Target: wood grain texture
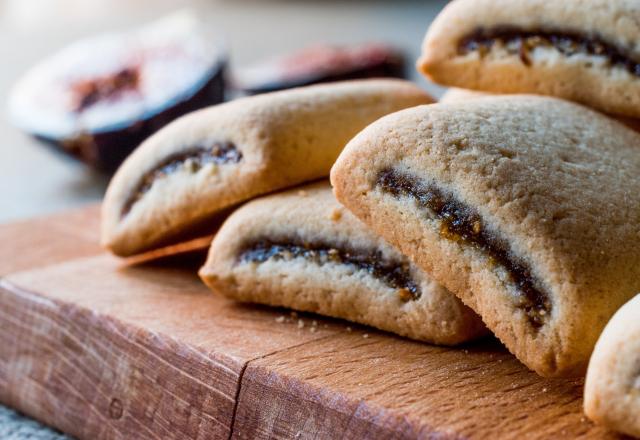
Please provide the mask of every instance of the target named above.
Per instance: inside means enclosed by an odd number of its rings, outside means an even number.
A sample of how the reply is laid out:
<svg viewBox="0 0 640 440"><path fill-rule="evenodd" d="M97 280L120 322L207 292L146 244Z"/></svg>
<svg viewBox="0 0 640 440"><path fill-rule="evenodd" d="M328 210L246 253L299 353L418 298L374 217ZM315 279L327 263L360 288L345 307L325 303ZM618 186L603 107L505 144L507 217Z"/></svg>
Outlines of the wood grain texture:
<svg viewBox="0 0 640 440"><path fill-rule="evenodd" d="M155 332L133 327L87 309L42 297L4 283L0 289L0 320L2 324L2 354L0 358L0 385L3 402L78 438L196 438L205 434L217 438L228 437L234 407L239 375L243 366L241 362L196 348Z"/></svg>
<svg viewBox="0 0 640 440"><path fill-rule="evenodd" d="M485 438L529 439L566 438L617 438L614 434L590 423L582 414L582 379L573 381L544 379L529 371L493 339L460 349L439 348L368 331L369 338L363 338L363 331L340 334L272 355L250 363L244 373L239 398L234 435L238 439L271 438Z"/></svg>
<svg viewBox="0 0 640 440"><path fill-rule="evenodd" d="M102 255L10 275L0 282L0 326L3 330L0 348L0 401L78 438L229 438L240 376L247 362L333 333L337 324L330 323L312 332L293 323L278 324L275 320L281 312L264 308L243 306L211 293L198 279L193 268L170 267L160 264L128 266L113 257Z"/></svg>
<svg viewBox="0 0 640 440"><path fill-rule="evenodd" d="M291 319L286 311L241 305L210 293L194 275L200 254L190 253L158 260L120 260L97 252L97 234L83 228L97 228L97 211L56 218L0 226L4 257L0 267L4 273L31 266L37 269L8 274L0 283L0 401L79 438L384 438L617 438L614 434L592 424L582 414L582 381L542 379L526 369L497 342L490 340L458 349L440 348L398 338L356 325L304 315ZM35 226L48 228L34 234L31 247L26 238ZM23 253L15 258L9 248L19 245Z"/></svg>
<svg viewBox="0 0 640 440"><path fill-rule="evenodd" d="M283 313L264 307L254 307L237 303L210 292L197 276L195 268L160 264L130 266L119 259L106 254L67 262L31 271L22 272L5 277L6 282L32 292L46 292L46 298L63 301L105 316L111 316L126 324L170 336L184 343L217 351L237 360L249 360L331 334L332 329L321 328L312 334L307 328L299 329L294 325L279 325L274 319Z"/></svg>
<svg viewBox="0 0 640 440"><path fill-rule="evenodd" d="M61 213L18 222L0 225L0 275L34 268L85 256L95 255L102 252L99 243L99 205L95 204L87 207Z"/></svg>

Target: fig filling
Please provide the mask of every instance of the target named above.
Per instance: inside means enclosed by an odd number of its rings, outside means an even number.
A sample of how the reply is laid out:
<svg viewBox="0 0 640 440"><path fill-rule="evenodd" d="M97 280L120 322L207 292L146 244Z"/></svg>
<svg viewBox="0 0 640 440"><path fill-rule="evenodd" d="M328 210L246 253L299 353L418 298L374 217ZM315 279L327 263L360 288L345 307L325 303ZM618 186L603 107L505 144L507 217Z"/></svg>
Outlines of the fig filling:
<svg viewBox="0 0 640 440"><path fill-rule="evenodd" d="M235 163L239 163L242 159L242 154L232 142L216 142L210 147L195 147L185 151L169 156L154 168L143 175L138 184L124 204L121 213L122 218L129 213L132 208L151 188L155 181L182 169L195 173L208 164L214 164L218 165Z"/></svg>
<svg viewBox="0 0 640 440"><path fill-rule="evenodd" d="M389 287L395 289L401 300L405 302L418 299L421 295L420 287L412 278L408 263L404 262L385 259L379 251L354 250L336 247L323 243L300 243L290 239L279 241L265 239L252 242L241 251L238 258L240 262L245 263L249 262L262 263L269 260L282 261L289 261L299 257L319 265L330 263L352 266L358 270L363 271L382 282Z"/></svg>
<svg viewBox="0 0 640 440"><path fill-rule="evenodd" d="M544 325L551 312L551 303L548 294L536 287L537 282L526 265L518 261L505 243L486 230L478 213L473 209L442 190L433 184L426 184L415 177L392 169L384 169L377 175L376 186L395 197L408 197L413 199L420 208L430 210L440 222L439 234L443 238L474 247L487 256L493 264L499 265L506 270L517 292L514 305L523 310L533 328L537 329Z"/></svg>
<svg viewBox="0 0 640 440"><path fill-rule="evenodd" d="M499 26L490 29L478 28L460 40L458 44L458 54L463 55L473 52L477 52L482 56L487 54L494 46L498 45L514 55L518 55L523 63L527 66L531 65L530 52L539 47L554 48L563 55L568 56L579 54L590 56L604 57L610 66L624 67L631 75L640 76L640 61L638 57L634 57L626 50L596 35L570 31L536 29L532 30L526 30L510 26Z"/></svg>
<svg viewBox="0 0 640 440"><path fill-rule="evenodd" d="M113 74L86 80L82 80L77 82L72 85L72 89L76 96L75 112L79 113L99 102L115 98L123 92L137 89L139 84L140 74L138 68L131 68L127 67Z"/></svg>

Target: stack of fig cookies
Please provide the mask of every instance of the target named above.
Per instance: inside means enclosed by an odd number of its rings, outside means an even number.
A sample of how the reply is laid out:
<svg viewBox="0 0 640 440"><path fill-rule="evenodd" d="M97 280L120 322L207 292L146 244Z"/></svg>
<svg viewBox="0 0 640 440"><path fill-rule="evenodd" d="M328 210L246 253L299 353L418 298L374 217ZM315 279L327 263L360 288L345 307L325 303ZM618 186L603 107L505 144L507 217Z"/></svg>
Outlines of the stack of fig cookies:
<svg viewBox="0 0 640 440"><path fill-rule="evenodd" d="M213 291L237 300L279 306L346 319L430 343L454 345L494 333L524 365L546 377L585 375L585 412L592 419L631 435L640 436L640 298L632 299L640 290L640 134L628 127L640 116L640 3L636 1L455 0L444 9L427 32L418 69L434 82L457 88L438 104L414 84L399 80L365 80L306 87L235 100L186 115L150 137L123 164L109 186L103 208L103 242L114 254L128 256L216 231L201 277Z"/></svg>

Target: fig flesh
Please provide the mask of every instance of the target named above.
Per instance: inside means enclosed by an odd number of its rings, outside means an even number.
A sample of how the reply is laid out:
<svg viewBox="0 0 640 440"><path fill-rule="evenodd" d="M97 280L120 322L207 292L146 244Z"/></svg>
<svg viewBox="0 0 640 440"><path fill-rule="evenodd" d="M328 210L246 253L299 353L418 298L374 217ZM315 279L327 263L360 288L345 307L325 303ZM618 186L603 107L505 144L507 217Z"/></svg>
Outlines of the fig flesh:
<svg viewBox="0 0 640 440"><path fill-rule="evenodd" d="M111 172L147 137L172 120L185 113L224 101L224 77L225 57L222 50L208 37L192 14L181 11L134 31L106 34L78 41L35 66L21 78L11 91L9 99L9 114L14 123L25 131L100 170Z"/></svg>

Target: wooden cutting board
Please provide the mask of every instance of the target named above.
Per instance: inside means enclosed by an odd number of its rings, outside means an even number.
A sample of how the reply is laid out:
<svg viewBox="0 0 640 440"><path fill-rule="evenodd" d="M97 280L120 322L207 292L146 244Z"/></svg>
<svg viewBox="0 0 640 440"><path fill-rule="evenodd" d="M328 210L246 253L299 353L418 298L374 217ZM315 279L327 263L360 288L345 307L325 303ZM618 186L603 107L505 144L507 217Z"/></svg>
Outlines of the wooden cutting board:
<svg viewBox="0 0 640 440"><path fill-rule="evenodd" d="M97 244L98 209L92 207L79 211L0 227L0 274L0 401L78 438L328 438L592 438L616 438L614 434L589 422L581 413L583 380L545 380L529 372L493 338L457 349L430 346L341 321L303 314L293 318L284 310L238 304L210 293L194 274L200 255L133 264L102 253Z"/></svg>

